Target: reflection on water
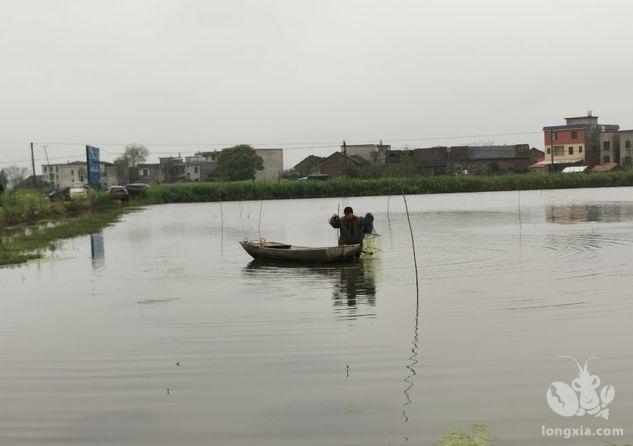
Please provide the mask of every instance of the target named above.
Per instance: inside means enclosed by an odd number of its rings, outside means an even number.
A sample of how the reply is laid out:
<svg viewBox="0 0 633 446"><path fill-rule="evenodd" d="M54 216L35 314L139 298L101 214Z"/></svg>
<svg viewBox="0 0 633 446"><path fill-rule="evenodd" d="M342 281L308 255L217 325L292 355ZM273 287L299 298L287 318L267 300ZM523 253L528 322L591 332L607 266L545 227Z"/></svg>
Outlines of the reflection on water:
<svg viewBox="0 0 633 446"><path fill-rule="evenodd" d="M402 412L404 422L408 422L409 418L406 411L407 407L413 403L412 396L412 390L415 384L416 366L419 361L418 357L419 343L419 318L420 314L419 299L416 299L416 307L414 319L414 326L413 335L411 343L411 354L409 357L409 363L405 366L409 373L407 375L403 380L405 386L403 390L404 400Z"/></svg>
<svg viewBox="0 0 633 446"><path fill-rule="evenodd" d="M633 221L633 204L626 202L617 202L615 203L600 203L584 204L562 205L550 205L546 206L545 215L546 223L570 224L580 222L618 222Z"/></svg>
<svg viewBox="0 0 633 446"><path fill-rule="evenodd" d="M375 317L374 308L376 304L376 287L375 270L378 259L361 259L355 261L336 263L308 265L301 265L289 263L265 262L254 260L249 263L244 270L246 275L255 275L266 278L273 278L282 271L298 278L304 278L315 277L323 279L321 285L326 284L331 288L333 303L335 310L343 313L341 317L352 319L360 317Z"/></svg>
<svg viewBox="0 0 633 446"><path fill-rule="evenodd" d="M458 424L485 423L502 444L529 446L543 443L539 426L564 422L548 408L544 393L552 381L567 376L567 367L559 368L558 356L600 356L595 372L625 395L633 393L629 377L633 362L630 352L633 274L633 204L618 202L633 190L536 191L408 197L422 294L417 305L410 233L401 197L355 197L345 204L373 211L385 245L378 255L352 263L303 266L252 262L237 241L258 236L260 201L161 205L130 214L104 232L61 242L52 261L39 261L0 272L0 396L0 444L63 446L94 444L152 446L216 444L231 446L385 445L432 444ZM337 236L323 221L337 206L338 199L268 201L263 208L261 235L269 239L311 246L330 246ZM633 403L623 396L613 411L613 426L624 425L633 415ZM630 444L630 435L610 442ZM573 444L595 445L590 437ZM105 239L108 243L108 263L105 269Z"/></svg>
<svg viewBox="0 0 633 446"><path fill-rule="evenodd" d="M91 253L92 267L95 269L102 269L105 265L105 253L103 231L101 231L94 233L90 234L91 248Z"/></svg>

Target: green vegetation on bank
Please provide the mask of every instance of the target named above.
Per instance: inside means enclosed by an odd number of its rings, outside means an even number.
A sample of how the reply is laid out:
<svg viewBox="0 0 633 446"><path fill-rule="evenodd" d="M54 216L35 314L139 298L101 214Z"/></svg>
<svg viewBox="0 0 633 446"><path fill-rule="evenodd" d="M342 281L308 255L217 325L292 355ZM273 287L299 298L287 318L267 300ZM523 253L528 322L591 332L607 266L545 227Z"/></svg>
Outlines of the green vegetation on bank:
<svg viewBox="0 0 633 446"><path fill-rule="evenodd" d="M50 225L41 225L32 227L16 228L5 234L0 234L0 266L12 265L22 263L32 259L40 258L46 250L54 250L59 240L90 234L98 231L116 222L122 214L130 208L117 207L119 208L102 209L98 211L90 211L70 219L58 221Z"/></svg>
<svg viewBox="0 0 633 446"><path fill-rule="evenodd" d="M148 189L147 194L141 201L146 204L223 201L306 198L319 198L349 196L364 196L398 194L403 190L408 194L419 194L527 190L604 187L633 186L633 171L608 173L548 174L537 173L531 174L436 176L421 176L405 178L355 179L333 179L325 181L254 181L165 184L154 186Z"/></svg>
<svg viewBox="0 0 633 446"><path fill-rule="evenodd" d="M91 192L87 198L67 201L51 202L42 192L35 190L8 190L0 195L0 266L22 263L28 260L41 257L43 252L55 248L57 240L93 233L114 222L127 209L108 194L99 192Z"/></svg>
<svg viewBox="0 0 633 446"><path fill-rule="evenodd" d="M547 174L530 174L438 176L422 176L403 178L357 179L333 179L325 181L250 181L165 184L150 187L142 196L131 199L130 204L149 204L276 199L313 198L399 194L403 191L408 194L420 194L575 188L633 186L633 171L609 173ZM23 235L9 235L6 230L0 233L0 264L17 263L41 256L42 250L54 248L54 240L90 233L116 220L127 207L106 193L91 191L86 199L52 202L41 192L33 190L9 190L0 195L0 229L21 224L33 224L48 220L58 221L65 219L59 224L42 226L38 229L23 231Z"/></svg>
<svg viewBox="0 0 633 446"><path fill-rule="evenodd" d="M0 194L0 227L40 221L44 219L52 219L62 217L75 216L87 211L96 210L112 209L120 206L119 202L106 193L91 191L85 199L51 202L46 195L37 190L18 190L12 189Z"/></svg>

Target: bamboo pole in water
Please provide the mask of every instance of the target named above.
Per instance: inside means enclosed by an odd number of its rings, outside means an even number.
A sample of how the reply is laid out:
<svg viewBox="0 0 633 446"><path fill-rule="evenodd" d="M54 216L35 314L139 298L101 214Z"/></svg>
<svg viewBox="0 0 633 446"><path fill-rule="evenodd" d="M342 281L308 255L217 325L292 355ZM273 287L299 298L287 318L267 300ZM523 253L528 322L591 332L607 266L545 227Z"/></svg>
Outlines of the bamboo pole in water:
<svg viewBox="0 0 633 446"><path fill-rule="evenodd" d="M387 217L389 223L390 221L390 181L388 184L387 204Z"/></svg>
<svg viewBox="0 0 633 446"><path fill-rule="evenodd" d="M221 228L223 232L223 226L224 222L223 217L223 212L222 201L221 192L222 191L218 190L219 200L220 209L221 223Z"/></svg>
<svg viewBox="0 0 633 446"><path fill-rule="evenodd" d="M412 244L413 256L415 270L416 288L416 302L420 303L419 302L419 285L418 270L416 254L415 243L409 211L407 202L403 187L401 186L402 191L402 195L404 202L407 219L410 231L411 240Z"/></svg>
<svg viewBox="0 0 633 446"><path fill-rule="evenodd" d="M337 218L339 218L339 224L340 222L340 201L337 205ZM341 227L337 228L337 244L340 237L340 228Z"/></svg>
<svg viewBox="0 0 633 446"><path fill-rule="evenodd" d="M258 237L261 243L262 238L261 237L260 226L261 228L261 219L263 203L263 200L261 200L260 203L259 215L258 222Z"/></svg>

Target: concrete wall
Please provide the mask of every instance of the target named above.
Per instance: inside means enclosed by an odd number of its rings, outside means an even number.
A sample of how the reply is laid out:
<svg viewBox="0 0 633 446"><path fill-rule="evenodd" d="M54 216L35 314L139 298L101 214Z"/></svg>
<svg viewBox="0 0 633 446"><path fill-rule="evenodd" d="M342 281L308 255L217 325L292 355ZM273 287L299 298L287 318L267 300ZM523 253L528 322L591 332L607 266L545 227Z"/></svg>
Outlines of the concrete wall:
<svg viewBox="0 0 633 446"><path fill-rule="evenodd" d="M377 151L377 146L374 144L367 144L363 145L346 145L346 153L348 157L352 156L357 155L370 162L374 162ZM341 152L343 152L343 148L341 146Z"/></svg>
<svg viewBox="0 0 633 446"><path fill-rule="evenodd" d="M72 163L60 164L42 165L42 173L44 181L48 182L56 189L62 189L68 187L74 183L79 183L88 184L86 163L80 162L74 162ZM119 184L115 166L101 162L100 166L102 186L106 187Z"/></svg>
<svg viewBox="0 0 633 446"><path fill-rule="evenodd" d="M633 130L626 130L620 132L620 166L625 167L633 167Z"/></svg>
<svg viewBox="0 0 633 446"><path fill-rule="evenodd" d="M620 148L619 144L620 140L620 136L619 132L602 132L599 137L600 143L600 163L620 163Z"/></svg>
<svg viewBox="0 0 633 446"><path fill-rule="evenodd" d="M269 180L278 179L283 171L283 149L255 149L256 152L263 160L264 169L256 172L256 180Z"/></svg>
<svg viewBox="0 0 633 446"><path fill-rule="evenodd" d="M571 129L567 130L556 130L556 138L553 142L554 152L554 160L565 160L569 161L581 159L586 160L586 142L587 134L584 129ZM550 162L552 146L551 132L546 130L544 136L545 160Z"/></svg>

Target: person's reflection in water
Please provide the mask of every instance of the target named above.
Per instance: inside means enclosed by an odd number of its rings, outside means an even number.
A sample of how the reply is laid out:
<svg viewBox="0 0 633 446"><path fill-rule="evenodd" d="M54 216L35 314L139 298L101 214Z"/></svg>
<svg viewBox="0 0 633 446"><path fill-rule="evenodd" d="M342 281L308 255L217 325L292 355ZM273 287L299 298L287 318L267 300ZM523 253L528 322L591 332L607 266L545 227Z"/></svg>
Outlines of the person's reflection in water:
<svg viewBox="0 0 633 446"><path fill-rule="evenodd" d="M281 269L287 272L295 272L300 277L317 276L332 284L333 303L336 311L346 313L341 316L346 319L355 319L361 317L375 317L374 309L376 302L375 266L376 260L362 259L355 262L309 266L303 265L259 262L254 260L243 271L249 275L253 274L267 276ZM363 307L373 308L371 312L361 313L357 311Z"/></svg>
<svg viewBox="0 0 633 446"><path fill-rule="evenodd" d="M369 260L352 263L339 265L336 275L338 276L333 287L333 300L335 308L341 309L345 308L347 312L347 318L355 318L365 316L375 316L375 312L372 311L366 314L359 314L358 311L361 306L375 307L376 299L376 287L373 261Z"/></svg>

